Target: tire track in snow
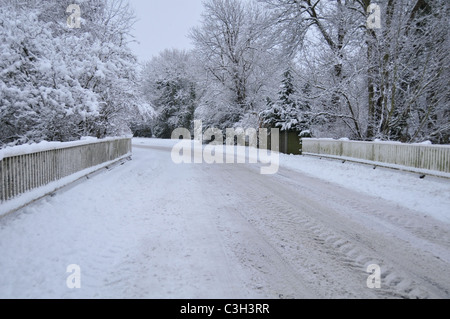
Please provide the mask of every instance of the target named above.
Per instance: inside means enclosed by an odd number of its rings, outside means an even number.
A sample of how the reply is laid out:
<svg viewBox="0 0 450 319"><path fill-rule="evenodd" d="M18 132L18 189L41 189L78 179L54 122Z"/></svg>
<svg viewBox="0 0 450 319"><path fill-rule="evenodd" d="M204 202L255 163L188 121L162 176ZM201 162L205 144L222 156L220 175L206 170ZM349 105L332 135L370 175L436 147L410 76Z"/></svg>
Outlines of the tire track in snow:
<svg viewBox="0 0 450 319"><path fill-rule="evenodd" d="M288 172L291 183L287 183L285 179L263 177L242 166L228 172L228 181L242 191L242 196L259 206L258 213L248 213L246 217L280 248L288 260L298 265L299 272L312 277L311 281L328 288L324 296L339 297L434 298L447 298L450 282L445 274L449 264L444 261L448 256L448 248L445 243L448 233L444 227L432 222L422 228L417 228L418 220L406 224L401 231L408 231L407 238L410 242L392 235L406 219L405 214L416 216L414 212L387 204L382 205L375 199L364 198L361 205L355 198L361 199L361 195L346 190L343 197L334 185ZM368 265L373 263L382 266L382 290L370 290L364 286L368 275L365 271ZM402 211L398 219L391 213L376 226L372 225L373 218L369 218L369 225L360 220L371 216L366 213L368 202L372 203L371 211L378 206L386 206L376 210L379 218L386 211ZM433 252L442 256L437 258L426 250L427 246L433 246ZM439 242L433 232L436 228L443 241ZM385 223L395 221L390 230ZM308 256L299 252L302 246ZM304 182L292 182L297 177ZM363 217L353 219L357 213ZM415 248L415 244L419 245L420 249ZM242 211L251 212L248 208Z"/></svg>

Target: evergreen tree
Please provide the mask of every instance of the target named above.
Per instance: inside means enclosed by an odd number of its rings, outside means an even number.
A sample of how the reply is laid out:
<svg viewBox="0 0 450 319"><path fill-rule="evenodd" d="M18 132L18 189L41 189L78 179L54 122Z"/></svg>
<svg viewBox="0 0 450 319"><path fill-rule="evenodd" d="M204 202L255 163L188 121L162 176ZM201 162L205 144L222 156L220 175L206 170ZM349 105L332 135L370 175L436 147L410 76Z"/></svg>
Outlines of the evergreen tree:
<svg viewBox="0 0 450 319"><path fill-rule="evenodd" d="M284 72L283 77L278 95L278 100L274 103L268 98L268 108L259 115L262 117L264 126L275 127L279 127L283 131L296 131L308 135L310 130L308 116L309 106L304 103L300 103L296 97L297 93L294 86L294 80L292 74L292 70L289 68Z"/></svg>

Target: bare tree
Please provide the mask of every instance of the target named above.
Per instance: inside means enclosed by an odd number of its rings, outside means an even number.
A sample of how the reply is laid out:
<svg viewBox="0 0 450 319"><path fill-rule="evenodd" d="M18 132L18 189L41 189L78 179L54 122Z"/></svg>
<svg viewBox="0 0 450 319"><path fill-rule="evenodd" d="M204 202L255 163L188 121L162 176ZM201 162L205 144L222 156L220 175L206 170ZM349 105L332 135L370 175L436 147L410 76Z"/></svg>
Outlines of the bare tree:
<svg viewBox="0 0 450 319"><path fill-rule="evenodd" d="M261 97L264 93L270 78L277 70L273 65L276 60L274 56L274 43L270 41L268 30L270 26L267 13L258 5L254 2L243 2L239 0L209 0L204 3L205 9L200 27L194 28L191 33L191 37L194 42L196 55L200 61L205 71L205 83L208 83L209 92L205 96L205 104L209 103L208 108L218 108L221 118L216 121L229 125L238 122L247 114L258 110Z"/></svg>
<svg viewBox="0 0 450 319"><path fill-rule="evenodd" d="M310 97L317 116L328 116L330 136L338 126L334 118L345 124L355 137L361 139L372 139L376 138L406 141L417 141L428 139L441 143L448 142L449 131L448 122L442 122L441 118L448 118L449 97L447 91L449 58L447 53L449 46L448 26L449 6L446 0L388 0L384 1L356 0L317 1L307 0L260 0L270 9L284 48L291 54L301 57L300 64L309 68L310 72L303 75L311 85ZM381 29L370 28L367 23L373 3L380 8ZM365 91L360 89L365 86Z"/></svg>

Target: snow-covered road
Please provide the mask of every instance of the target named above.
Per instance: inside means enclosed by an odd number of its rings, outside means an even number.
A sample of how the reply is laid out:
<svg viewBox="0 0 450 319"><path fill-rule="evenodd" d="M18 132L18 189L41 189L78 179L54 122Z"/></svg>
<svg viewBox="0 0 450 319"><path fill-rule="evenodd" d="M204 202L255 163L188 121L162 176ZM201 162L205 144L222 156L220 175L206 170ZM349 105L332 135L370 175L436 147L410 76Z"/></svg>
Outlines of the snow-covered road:
<svg viewBox="0 0 450 319"><path fill-rule="evenodd" d="M356 185L350 188L331 180L340 174L333 174L328 181L312 174L317 167L323 172L341 164L308 159L303 164L315 162L310 175L293 168L281 167L277 175L261 175L258 165L227 165L173 164L168 143L135 141L133 160L57 193L18 212L0 219L0 298L295 298L450 298L450 225L446 220L449 210L431 214L425 208L414 210L400 200L387 200L386 190L373 197ZM432 179L414 188L426 192L424 206L444 210L449 200L449 180ZM67 265L77 264L81 271L81 289L69 289L66 284ZM372 264L380 265L381 273L381 289L369 289L367 267ZM367 170L368 174L388 174L396 184L412 177L406 173L360 168L354 174ZM365 180L361 188L369 184Z"/></svg>

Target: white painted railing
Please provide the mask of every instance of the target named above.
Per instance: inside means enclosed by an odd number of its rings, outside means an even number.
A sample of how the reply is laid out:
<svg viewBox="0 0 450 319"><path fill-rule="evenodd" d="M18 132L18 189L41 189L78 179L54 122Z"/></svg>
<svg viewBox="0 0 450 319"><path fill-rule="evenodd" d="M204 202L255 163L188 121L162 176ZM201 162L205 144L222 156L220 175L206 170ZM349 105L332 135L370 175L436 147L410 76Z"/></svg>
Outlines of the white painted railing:
<svg viewBox="0 0 450 319"><path fill-rule="evenodd" d="M31 190L45 185L86 169L105 163L113 161L131 153L131 138L120 138L118 139L111 139L89 142L48 144L52 146L44 147L40 147L39 151L28 150L24 148L25 151L18 151L13 148L0 153L0 183L0 203L14 198L21 194Z"/></svg>
<svg viewBox="0 0 450 319"><path fill-rule="evenodd" d="M302 146L303 154L308 154L327 155L351 158L359 159L376 162L405 166L420 169L437 171L446 173L450 173L450 145L444 145L406 144L386 142L366 142L320 139L302 139Z"/></svg>

